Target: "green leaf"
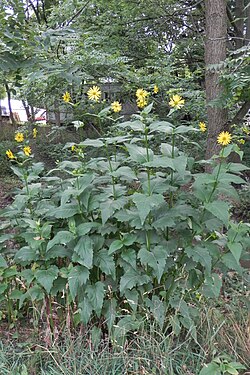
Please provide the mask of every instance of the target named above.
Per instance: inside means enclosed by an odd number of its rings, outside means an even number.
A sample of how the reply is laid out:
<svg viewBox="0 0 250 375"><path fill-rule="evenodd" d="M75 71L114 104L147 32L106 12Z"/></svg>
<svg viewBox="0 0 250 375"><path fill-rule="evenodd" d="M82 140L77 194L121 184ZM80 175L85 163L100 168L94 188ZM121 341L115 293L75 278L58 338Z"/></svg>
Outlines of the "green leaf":
<svg viewBox="0 0 250 375"><path fill-rule="evenodd" d="M191 258L195 261L199 263L203 266L204 266L208 273L212 272L211 271L211 265L212 259L207 249L200 246L201 245L197 245L193 247L188 247L185 249L185 253Z"/></svg>
<svg viewBox="0 0 250 375"><path fill-rule="evenodd" d="M79 236L83 236L90 232L92 229L96 229L102 226L100 225L102 224L95 222L85 222L87 223L83 223L77 226L76 231L78 235Z"/></svg>
<svg viewBox="0 0 250 375"><path fill-rule="evenodd" d="M209 364L204 366L202 370L200 371L199 375L221 375L220 366L213 362Z"/></svg>
<svg viewBox="0 0 250 375"><path fill-rule="evenodd" d="M50 213L50 214L56 218L62 218L62 219L71 217L78 213L79 211L79 209L77 205L69 204L65 204L64 206L60 206L60 207L54 209L54 211Z"/></svg>
<svg viewBox="0 0 250 375"><path fill-rule="evenodd" d="M69 289L73 300L74 300L77 294L78 290L79 287L86 283L89 278L89 270L83 266L78 265L76 266L70 270L68 277Z"/></svg>
<svg viewBox="0 0 250 375"><path fill-rule="evenodd" d="M121 277L120 282L120 292L123 293L127 289L131 289L136 286L139 285L143 285L148 283L152 280L151 279L148 275L143 274L142 276L138 271L139 270L130 269Z"/></svg>
<svg viewBox="0 0 250 375"><path fill-rule="evenodd" d="M227 245L229 249L233 255L235 259L237 262L238 263L240 259L241 255L243 249L241 244L239 243L230 243L230 241Z"/></svg>
<svg viewBox="0 0 250 375"><path fill-rule="evenodd" d="M98 317L100 317L103 304L103 302L105 294L104 284L102 282L98 281L93 285L88 285L86 289L86 292L90 302L91 302L91 304Z"/></svg>
<svg viewBox="0 0 250 375"><path fill-rule="evenodd" d="M222 286L222 280L218 274L216 273L212 273L211 276L207 276L204 283L203 288L203 294L207 297L214 298L218 298L220 295L221 290Z"/></svg>
<svg viewBox="0 0 250 375"><path fill-rule="evenodd" d="M222 221L225 226L228 226L229 218L229 211L230 207L228 203L223 201L217 201L219 200L209 203L205 203L204 205L205 209L212 213L213 215Z"/></svg>
<svg viewBox="0 0 250 375"><path fill-rule="evenodd" d="M104 309L103 315L105 316L108 329L109 333L111 332L116 319L117 313L117 302L116 298L111 298L109 299L104 301L104 306L103 311Z"/></svg>
<svg viewBox="0 0 250 375"><path fill-rule="evenodd" d="M154 156L153 152L150 148L148 151L149 156L149 160L148 161L147 153L147 149L136 145L134 144L128 144L126 143L125 145L129 153L130 157L132 160L141 164L148 162L153 160L153 156Z"/></svg>
<svg viewBox="0 0 250 375"><path fill-rule="evenodd" d="M47 293L50 293L51 287L52 289L53 282L57 277L59 271L57 267L53 265L48 269L40 270L36 270L34 274L35 277L39 283L43 286Z"/></svg>
<svg viewBox="0 0 250 375"><path fill-rule="evenodd" d="M128 121L118 124L117 126L122 128L124 129L129 128L135 131L139 131L144 132L146 127L140 120L137 120L133 121Z"/></svg>
<svg viewBox="0 0 250 375"><path fill-rule="evenodd" d="M190 126L181 125L173 129L173 133L176 134L183 134L188 132L193 131L199 132L200 130L191 126Z"/></svg>
<svg viewBox="0 0 250 375"><path fill-rule="evenodd" d="M81 265L82 264L89 269L92 268L93 262L93 242L89 236L82 236L76 245L74 249L74 251L77 255L78 254L82 261Z"/></svg>
<svg viewBox="0 0 250 375"><path fill-rule="evenodd" d="M139 294L135 289L131 290L127 289L124 293L127 300L127 301L133 310L134 311L136 311L137 310Z"/></svg>
<svg viewBox="0 0 250 375"><path fill-rule="evenodd" d="M71 241L74 237L74 236L71 232L67 231L59 231L61 232L57 232L53 239L48 242L46 251L50 250L54 245L58 244L62 244L62 245L66 244Z"/></svg>
<svg viewBox="0 0 250 375"><path fill-rule="evenodd" d="M2 283L1 281L0 288L0 295L4 293L7 289L8 288L8 284L6 283Z"/></svg>
<svg viewBox="0 0 250 375"><path fill-rule="evenodd" d="M155 156L153 160L149 162L144 163L144 165L148 167L163 168L170 168L174 170L175 170L174 161L175 160L166 156L162 156L158 157Z"/></svg>
<svg viewBox="0 0 250 375"><path fill-rule="evenodd" d="M152 298L152 301L148 299L147 302L148 307L149 307L152 314L155 319L159 324L160 328L163 329L164 324L166 317L166 312L167 304L160 300L158 296L154 295Z"/></svg>
<svg viewBox="0 0 250 375"><path fill-rule="evenodd" d="M170 123L166 121L154 121L150 124L149 128L150 130L149 134L150 133L157 131L155 132L160 132L166 134L172 134L173 129L173 125Z"/></svg>
<svg viewBox="0 0 250 375"><path fill-rule="evenodd" d="M223 264L224 264L230 269L236 270L241 276L243 270L239 262L236 260L234 255L230 252L223 255L221 261L222 259Z"/></svg>
<svg viewBox="0 0 250 375"><path fill-rule="evenodd" d="M6 261L2 255L0 253L0 268L6 268L8 266Z"/></svg>
<svg viewBox="0 0 250 375"><path fill-rule="evenodd" d="M16 254L15 255L14 259L17 263L24 262L29 262L38 260L39 257L35 250L27 246L25 246L18 250Z"/></svg>
<svg viewBox="0 0 250 375"><path fill-rule="evenodd" d="M116 270L115 263L113 257L108 254L106 249L102 249L96 254L95 263L101 270L103 272L107 275L112 275L112 277L115 281L116 277Z"/></svg>
<svg viewBox="0 0 250 375"><path fill-rule="evenodd" d="M97 148L103 147L104 145L104 144L101 140L97 139L87 139L84 141L79 143L80 146L89 146Z"/></svg>
<svg viewBox="0 0 250 375"><path fill-rule="evenodd" d="M153 194L149 196L139 193L135 193L132 195L132 199L136 206L137 207L139 216L142 224L144 223L148 215L153 208L157 207L165 202L163 195L159 194Z"/></svg>
<svg viewBox="0 0 250 375"><path fill-rule="evenodd" d="M112 242L110 246L108 251L108 255L110 255L114 253L118 250L122 248L124 246L123 241L119 240L116 240Z"/></svg>
<svg viewBox="0 0 250 375"><path fill-rule="evenodd" d="M81 310L80 314L81 320L85 325L88 324L90 318L93 310L92 304L91 303L87 297L84 297L83 301L79 303L79 306Z"/></svg>
<svg viewBox="0 0 250 375"><path fill-rule="evenodd" d="M158 283L160 283L161 278L163 274L166 262L167 257L168 255L166 249L163 248L165 247L160 246L156 246L150 251L149 251L145 248L141 248L138 254L139 259L140 259L142 264L150 266L154 271L154 276L157 277Z"/></svg>
<svg viewBox="0 0 250 375"><path fill-rule="evenodd" d="M131 248L127 248L129 249L123 249L122 253L121 254L121 258L127 262L130 266L136 270L136 259L137 261L136 255L136 251Z"/></svg>

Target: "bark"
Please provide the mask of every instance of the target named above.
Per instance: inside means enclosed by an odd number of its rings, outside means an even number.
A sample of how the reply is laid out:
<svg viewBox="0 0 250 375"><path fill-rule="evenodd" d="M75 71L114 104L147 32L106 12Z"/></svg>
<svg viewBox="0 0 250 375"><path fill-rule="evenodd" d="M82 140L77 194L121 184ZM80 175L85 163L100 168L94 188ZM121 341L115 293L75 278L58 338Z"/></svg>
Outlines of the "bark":
<svg viewBox="0 0 250 375"><path fill-rule="evenodd" d="M12 125L16 125L16 123L13 113L11 103L11 92L9 86L7 82L5 82L5 87L7 95L8 103L9 110L10 116L10 118Z"/></svg>
<svg viewBox="0 0 250 375"><path fill-rule="evenodd" d="M227 121L227 110L214 105L212 101L219 98L223 90L219 82L220 73L219 69L211 69L210 64L218 64L224 61L226 58L227 28L227 23L226 0L205 0L206 31L205 54L205 58L206 72L205 77L206 93L208 128L208 137L206 153L206 157L209 158L218 152L217 137L219 133L225 129Z"/></svg>
<svg viewBox="0 0 250 375"><path fill-rule="evenodd" d="M24 101L26 100L22 100L22 103L26 113L27 120L30 121L31 116L30 112L30 108L29 105Z"/></svg>

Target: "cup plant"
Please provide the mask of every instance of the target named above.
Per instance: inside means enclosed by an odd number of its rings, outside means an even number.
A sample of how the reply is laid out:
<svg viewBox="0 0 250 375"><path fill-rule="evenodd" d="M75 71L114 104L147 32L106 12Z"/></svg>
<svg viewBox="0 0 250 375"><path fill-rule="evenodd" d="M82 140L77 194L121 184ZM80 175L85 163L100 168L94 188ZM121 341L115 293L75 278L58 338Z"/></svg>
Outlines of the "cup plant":
<svg viewBox="0 0 250 375"><path fill-rule="evenodd" d="M24 186L15 194L13 203L2 211L0 267L0 296L1 306L6 304L11 321L13 308L24 314L31 306L38 312L44 305L48 323L52 330L58 320L70 327L79 323L94 326L94 332L108 332L114 342L119 342L129 331L138 330L154 321L161 330L171 329L176 336L184 329L196 338L195 320L198 313L197 303L202 298L219 298L222 282L222 275L230 269L242 274L240 260L249 245L249 223L235 222L230 212L232 201L238 197L235 186L246 184L240 173L248 168L240 163L232 163L227 160L231 152L237 152L242 159L242 153L229 132L218 133L218 142L221 147L220 154L209 160L196 161L182 149L182 140L187 139L192 132L206 132L205 124L198 128L177 123L178 113L185 104L182 96L176 95L169 102L171 109L166 119L160 120L153 112L153 103L148 105L150 94L141 88L135 95L141 110L125 122L114 119L109 136L96 139L86 139L78 144L68 144L64 147L72 149L73 158L59 162L55 169L44 175L42 163L33 163L31 149L20 140L21 150L16 156L8 149L7 154L13 164L12 168ZM121 110L121 104L117 102L107 108L105 113L109 116ZM212 173L197 173L195 166L210 163ZM90 159L86 157L90 148L98 148L98 156ZM8 244L10 238L20 244L19 249L12 249ZM101 93L97 89L96 96L91 98L98 101ZM67 94L66 101L72 100Z"/></svg>

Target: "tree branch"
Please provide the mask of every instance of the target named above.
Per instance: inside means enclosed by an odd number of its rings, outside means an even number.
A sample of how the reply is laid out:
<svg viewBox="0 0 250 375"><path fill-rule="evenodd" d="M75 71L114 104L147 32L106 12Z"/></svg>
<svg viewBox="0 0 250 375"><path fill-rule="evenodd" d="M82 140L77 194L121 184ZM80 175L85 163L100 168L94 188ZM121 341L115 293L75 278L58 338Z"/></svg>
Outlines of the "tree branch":
<svg viewBox="0 0 250 375"><path fill-rule="evenodd" d="M238 124L243 120L245 116L248 112L250 108L250 101L246 101L238 111L231 121L228 122L229 125Z"/></svg>

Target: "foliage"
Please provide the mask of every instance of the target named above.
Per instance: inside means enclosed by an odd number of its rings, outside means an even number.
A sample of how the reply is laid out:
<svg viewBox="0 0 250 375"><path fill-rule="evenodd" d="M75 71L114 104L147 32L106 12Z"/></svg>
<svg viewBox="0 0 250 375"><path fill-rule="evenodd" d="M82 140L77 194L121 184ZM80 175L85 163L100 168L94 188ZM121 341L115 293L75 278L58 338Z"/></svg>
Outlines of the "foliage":
<svg viewBox="0 0 250 375"><path fill-rule="evenodd" d="M237 193L233 185L246 183L239 175L248 168L239 163L227 163L227 157L233 151L242 156L240 149L234 144L223 146L220 155L209 161L213 167L211 174L190 172L195 160L183 152L179 140L187 138L189 133L201 131L197 128L177 124L178 108L170 110L172 120L159 120L152 112L152 103L129 121L123 122L113 121L113 134L95 140L87 139L77 144L70 143L65 146L75 152L75 159L62 161L46 175L40 178L44 168L41 162L32 163L32 156L24 155L22 143L11 168L23 184L12 204L3 211L2 229L11 228L11 233L1 235L1 300L6 303L8 320L12 322L15 308L19 314L31 304L37 306L44 304L50 328L53 334L55 326L53 306L56 302L63 316L67 316L66 325L93 324L97 333L101 335L100 321L104 324L114 344L122 345L127 333L147 326L153 320L162 332L170 328L176 336L184 329L196 340L197 296L201 295L207 298L219 296L222 283L218 273L232 269L242 274L239 260L249 246L249 225L232 221L230 210L230 198L237 199ZM12 251L4 244L11 239L19 242L21 248L17 251ZM99 156L86 160L85 154L90 147L98 150ZM105 112L101 111L99 115L111 119L108 108ZM205 161L196 162L203 165Z"/></svg>

